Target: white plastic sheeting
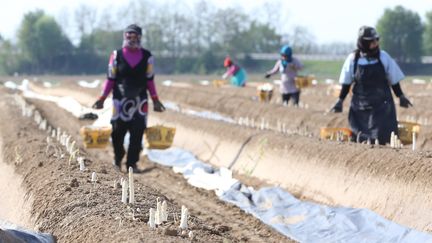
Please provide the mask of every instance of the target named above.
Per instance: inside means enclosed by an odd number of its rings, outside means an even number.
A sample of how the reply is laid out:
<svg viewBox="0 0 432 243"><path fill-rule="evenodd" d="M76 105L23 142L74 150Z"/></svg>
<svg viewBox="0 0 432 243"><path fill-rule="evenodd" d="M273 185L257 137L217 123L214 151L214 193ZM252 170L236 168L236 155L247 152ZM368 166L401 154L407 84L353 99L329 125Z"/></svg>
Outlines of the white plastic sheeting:
<svg viewBox="0 0 432 243"><path fill-rule="evenodd" d="M51 88L52 87L52 83L50 82L48 82L44 81L43 84L44 87L47 88Z"/></svg>
<svg viewBox="0 0 432 243"><path fill-rule="evenodd" d="M232 203L258 218L263 222L271 226L281 233L290 238L302 242L381 242L432 242L432 235L417 231L392 222L367 209L359 209L339 207L330 207L313 203L301 201L279 187L263 188L257 191L240 183L231 177L231 173L226 169L215 170L208 165L198 160L189 152L176 148L172 148L165 150L148 150L148 158L157 163L167 166L171 166L175 172L182 173L189 183L197 187L214 190L221 200Z"/></svg>
<svg viewBox="0 0 432 243"><path fill-rule="evenodd" d="M0 242L20 242L43 243L54 243L55 241L52 235L47 233L40 233L28 230L17 226L8 222L1 220L0 221Z"/></svg>
<svg viewBox="0 0 432 243"><path fill-rule="evenodd" d="M92 112L97 114L99 118L93 125L98 126L110 126L110 120L112 108L112 103L110 99L106 99L104 103L104 109L100 110L96 110L83 106L77 101L74 98L66 96L62 97L46 95L42 95L34 92L28 89L29 80L23 80L21 85L17 85L17 84L11 81L4 82L5 87L12 89L17 89L23 91L23 94L25 97L37 99L54 102L60 107L70 112L76 117L78 117L82 114ZM182 110L178 105L172 102L165 102L164 106L168 109L183 113L188 115L214 120L222 121L230 123L236 123L232 118L221 115L221 114L209 111L198 111L187 109ZM96 80L92 83L94 83L100 80ZM84 80L79 82L85 82Z"/></svg>
<svg viewBox="0 0 432 243"><path fill-rule="evenodd" d="M191 185L209 190L215 190L220 199L234 204L258 218L263 222L271 226L286 236L301 242L432 242L432 235L421 232L402 226L390 221L367 209L341 208L329 207L313 203L300 201L287 192L277 187L261 189L257 191L242 184L237 180L233 178L230 170L223 168L216 170L209 165L200 161L191 153L178 148L172 148L165 150L149 150L148 155L150 160L163 165L172 167L176 173L182 173ZM55 102L61 107L68 110L74 115L84 110L76 101L67 97L63 98L50 96L43 96L27 90L28 81L24 80L20 86L8 81L6 87L23 90L25 96ZM222 120L229 122L229 118L223 117L216 113L208 112L197 112L185 109L185 113L209 119ZM111 102L105 102L107 108L103 110L104 114L94 123L100 125L109 124L109 107ZM167 102L165 106L169 109L180 111L181 109L174 103Z"/></svg>
<svg viewBox="0 0 432 243"><path fill-rule="evenodd" d="M181 109L176 103L170 102L164 102L164 107L165 105L166 109L172 110L185 114L198 117L212 120L223 121L229 123L236 123L234 122L236 121L229 117L222 115L218 113L205 110L203 111L197 111L189 109Z"/></svg>
<svg viewBox="0 0 432 243"><path fill-rule="evenodd" d="M78 85L82 86L80 87L89 88L97 88L99 86L100 82L101 81L97 79L92 82L88 82L84 80L82 80L78 81Z"/></svg>
<svg viewBox="0 0 432 243"><path fill-rule="evenodd" d="M163 165L173 167L173 170L177 173L182 173L183 175L191 185L209 190L215 190L218 195L223 193L238 183L238 180L232 178L232 173L228 169L222 168L216 171L209 165L204 163L199 160L191 153L178 148L171 148L166 150L148 150L148 155L149 159Z"/></svg>
<svg viewBox="0 0 432 243"><path fill-rule="evenodd" d="M96 125L106 125L110 126L109 122L111 113L107 112L112 110L112 102L106 100L104 104L105 105L105 109L97 111L93 109L83 106L77 101L73 98L68 96L60 96L42 95L29 90L28 85L29 81L25 78L20 85L18 85L12 81L8 81L4 84L6 88L12 89L16 89L22 91L24 97L54 102L60 107L66 110L72 114L77 117L85 113L93 112L98 114L98 116L103 118L95 121Z"/></svg>

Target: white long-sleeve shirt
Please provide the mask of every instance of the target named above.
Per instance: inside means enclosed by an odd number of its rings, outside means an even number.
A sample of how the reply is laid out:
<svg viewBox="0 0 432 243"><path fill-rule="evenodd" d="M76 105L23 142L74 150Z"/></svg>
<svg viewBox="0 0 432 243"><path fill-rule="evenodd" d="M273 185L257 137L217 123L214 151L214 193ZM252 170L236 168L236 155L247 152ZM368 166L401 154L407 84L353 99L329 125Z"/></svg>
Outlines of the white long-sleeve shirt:
<svg viewBox="0 0 432 243"><path fill-rule="evenodd" d="M280 91L283 94L288 94L295 93L299 92L299 91L295 84L295 77L297 76L297 72L303 68L303 64L296 58L292 56L292 62L288 63L288 65L284 69L282 64L282 60L278 60L273 68L273 69L268 72L267 73L272 75L278 72L282 73L281 74L281 78Z"/></svg>
<svg viewBox="0 0 432 243"><path fill-rule="evenodd" d="M398 83L405 78L405 76L398 65L390 55L386 52L381 50L380 53L380 60L384 67L388 81L389 81L391 86ZM340 85L341 84L351 85L354 80L354 62L355 54L351 53L346 59L343 65L340 76L339 81ZM376 64L378 61L378 59L368 59L365 57L360 56L358 60L358 65L367 65Z"/></svg>

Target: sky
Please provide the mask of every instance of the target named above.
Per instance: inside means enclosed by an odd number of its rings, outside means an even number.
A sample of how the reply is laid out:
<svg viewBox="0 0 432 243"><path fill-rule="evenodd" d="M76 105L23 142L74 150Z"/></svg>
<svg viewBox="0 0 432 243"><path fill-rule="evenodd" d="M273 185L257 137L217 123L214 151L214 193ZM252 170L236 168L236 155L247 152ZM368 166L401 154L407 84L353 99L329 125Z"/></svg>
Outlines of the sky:
<svg viewBox="0 0 432 243"><path fill-rule="evenodd" d="M280 30L288 32L297 26L305 27L314 37L316 42L322 44L336 42L353 42L356 38L358 28L363 25L369 25L374 26L387 8L393 8L398 5L401 5L407 9L418 13L424 21L426 12L432 11L432 5L430 0L360 0L356 1L346 0L273 0L280 3L280 7L283 15L276 25ZM14 0L7 4L3 3L0 12L0 35L7 39L15 40L17 30L25 13L38 9L41 9L58 19L65 18L65 13L73 14L73 10L84 4L94 7L101 10L126 4L129 1L109 0L60 0L55 1L51 0ZM272 2L272 0L206 0L217 7L224 8L231 7L242 8L251 16L267 2ZM199 0L158 0L157 2L165 2L169 1L182 2L190 7Z"/></svg>

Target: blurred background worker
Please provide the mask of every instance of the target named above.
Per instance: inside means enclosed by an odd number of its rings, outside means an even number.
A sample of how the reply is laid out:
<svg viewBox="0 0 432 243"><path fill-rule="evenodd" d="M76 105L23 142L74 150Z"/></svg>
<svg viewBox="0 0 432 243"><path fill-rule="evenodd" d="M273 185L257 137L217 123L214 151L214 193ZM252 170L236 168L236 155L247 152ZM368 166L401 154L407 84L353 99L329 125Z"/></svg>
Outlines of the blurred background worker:
<svg viewBox="0 0 432 243"><path fill-rule="evenodd" d="M394 102L391 92L390 85L395 95L399 98L401 107L407 108L413 104L405 97L400 86L399 82L404 79L404 74L396 63L389 54L379 49L379 35L373 27L366 26L362 26L359 30L357 42L357 48L354 53L350 54L343 65L339 81L342 86L339 99L331 110L334 112L342 112L343 102L349 92L351 84L354 83L352 91L353 94L349 112L349 122L354 135L358 137L357 141L361 142L370 139L372 143L376 138L381 145L390 141L391 132L397 133L397 122Z"/></svg>
<svg viewBox="0 0 432 243"><path fill-rule="evenodd" d="M292 98L294 106L298 106L299 101L300 97L300 90L296 87L295 80L296 75L297 77L297 72L303 68L303 65L297 58L293 57L291 47L285 44L280 51L281 59L277 61L273 69L265 73L265 78L270 78L271 76L279 71L281 75L280 93L282 94L282 101L284 105L287 105L290 99Z"/></svg>
<svg viewBox="0 0 432 243"><path fill-rule="evenodd" d="M122 48L113 52L109 60L109 67L107 80L105 82L101 97L96 102L93 107L97 109L102 109L105 100L113 89L113 114L111 119L112 129L112 134L111 134L114 151L114 165L117 169L121 169L121 162L125 154L124 143L124 137L128 131L130 135L129 145L126 162L126 168L132 167L135 173L139 172L136 164L139 160L139 155L142 149L142 142L143 134L147 126L148 99L147 92L148 90L153 101L153 105L154 111L161 112L165 110L163 104L159 101L154 82L153 63L153 56L149 51L141 47L141 39L142 31L139 26L134 24L127 27L123 34L123 43Z"/></svg>
<svg viewBox="0 0 432 243"><path fill-rule="evenodd" d="M246 83L246 78L247 78L245 70L233 62L229 56L227 56L224 61L224 67L226 68L226 72L223 74L222 78L225 79L231 76L231 80L230 81L232 85L239 87L244 87Z"/></svg>

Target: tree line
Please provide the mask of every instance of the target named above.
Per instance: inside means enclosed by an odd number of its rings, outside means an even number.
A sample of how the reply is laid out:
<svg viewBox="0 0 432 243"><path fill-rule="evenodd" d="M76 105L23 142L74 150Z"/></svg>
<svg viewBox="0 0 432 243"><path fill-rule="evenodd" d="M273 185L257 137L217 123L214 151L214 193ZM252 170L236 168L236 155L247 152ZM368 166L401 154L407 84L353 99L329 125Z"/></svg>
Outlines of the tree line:
<svg viewBox="0 0 432 243"><path fill-rule="evenodd" d="M352 43L335 43L331 45L319 45L313 42L314 37L304 27L298 26L290 34L280 30L277 20L283 17L281 10L274 4L268 3L253 17L242 10L234 8L218 9L203 0L197 3L193 9L180 10L185 7L180 2L178 6L163 6L155 7L147 0L132 0L127 7L105 12L98 16L96 9L83 5L74 12L74 23L77 36L75 43L68 30L68 23L65 19L59 21L41 10L32 11L25 14L18 30L16 43L0 37L0 73L7 74L21 73L34 74L100 74L106 70L108 58L112 50L120 48L122 41L122 29L130 23L137 23L143 27L142 44L153 53L156 58L158 73L189 73L210 74L222 69L222 59L227 55L242 57L241 64L252 71L262 70L264 66L269 67L268 63L253 59L250 53L277 53L281 45L289 43L296 53L312 54L321 53L332 55L337 54L347 54L355 48L354 39ZM400 63L419 63L422 55L432 55L432 11L426 14L426 22L422 22L418 14L401 6L390 9L386 9L376 25L380 38L381 47L391 54Z"/></svg>

